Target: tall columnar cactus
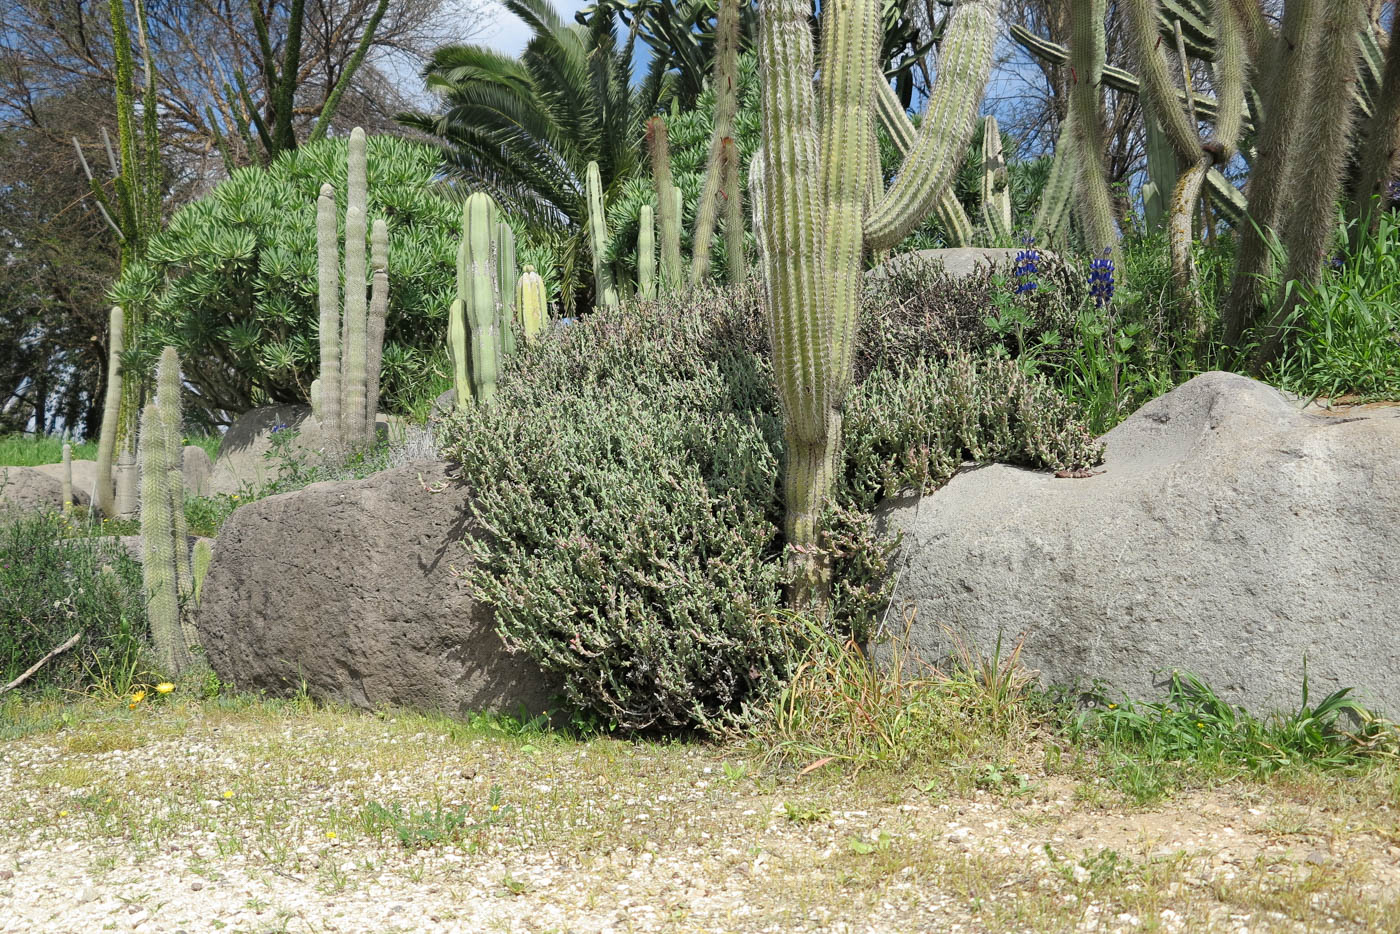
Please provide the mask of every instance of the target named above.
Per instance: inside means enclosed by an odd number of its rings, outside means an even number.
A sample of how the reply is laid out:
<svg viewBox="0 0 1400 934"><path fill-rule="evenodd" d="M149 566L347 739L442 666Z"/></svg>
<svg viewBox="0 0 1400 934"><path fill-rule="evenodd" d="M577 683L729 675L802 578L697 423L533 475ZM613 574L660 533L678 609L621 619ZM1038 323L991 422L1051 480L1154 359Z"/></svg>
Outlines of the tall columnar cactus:
<svg viewBox="0 0 1400 934"><path fill-rule="evenodd" d="M1096 255L1108 249L1110 260L1117 245L1117 235L1105 157L1105 139L1100 90L1106 55L1105 21L1107 0L1070 0L1072 85L1070 93L1070 107L1073 114L1073 141L1076 149L1074 162L1078 171L1077 202L1083 235L1090 251Z"/></svg>
<svg viewBox="0 0 1400 934"><path fill-rule="evenodd" d="M463 210L463 239L459 255L459 294L470 339L470 371L476 399L486 403L494 398L500 367L500 351L499 322L494 284L493 240L497 232L497 207L488 194L477 192L468 197Z"/></svg>
<svg viewBox="0 0 1400 934"><path fill-rule="evenodd" d="M619 304L616 290L614 286L611 268L606 256L606 246L608 241L603 192L600 173L597 163L591 160L587 165L588 238L592 259L595 288L595 302L598 307L616 308Z"/></svg>
<svg viewBox="0 0 1400 934"><path fill-rule="evenodd" d="M754 209L765 228L758 236L772 329L775 377L784 411L787 464L785 483L787 540L802 552L817 543L821 516L838 470L843 402L853 379L852 364L864 252L891 247L929 214L950 183L970 137L990 69L997 23L994 0L967 0L955 10L945 32L939 71L917 141L890 189L871 211L865 207L870 174L876 171L867 137L874 129L880 14L879 0L840 0L823 5L820 118L814 92L815 63L806 0L763 0L758 47L762 72L762 153L750 170L755 193L764 201ZM798 593L816 597L823 590L819 566L808 558Z"/></svg>
<svg viewBox="0 0 1400 934"><path fill-rule="evenodd" d="M738 102L737 90L741 0L719 0L715 28L715 56L712 83L715 99L712 131L705 180L696 207L690 276L692 285L703 281L708 274L711 262L711 242L720 212L721 199L729 192L737 190L737 170L731 170L730 162L724 151L725 141L733 139ZM732 185L728 179L732 173L735 179Z"/></svg>
<svg viewBox="0 0 1400 934"><path fill-rule="evenodd" d="M388 238L387 227L383 219L376 219L372 225L370 265L372 276L366 338L366 364L364 442L372 446L376 440L376 417L378 413L382 356L388 306Z"/></svg>
<svg viewBox="0 0 1400 934"><path fill-rule="evenodd" d="M1353 194L1353 217L1357 220L1353 236L1358 237L1375 226L1377 219L1377 199L1382 199L1383 208L1387 185L1400 167L1400 20L1392 19L1391 36L1383 68L1383 75L1373 111L1367 124Z"/></svg>
<svg viewBox="0 0 1400 934"><path fill-rule="evenodd" d="M64 443L62 447L62 455L61 494L62 510L65 515L72 513L73 501L72 446L68 443Z"/></svg>
<svg viewBox="0 0 1400 934"><path fill-rule="evenodd" d="M374 221L374 257L367 263L366 246L368 223L367 142L363 129L354 128L348 142L344 259L344 298L341 302L340 246L337 235L335 192L331 185L323 184L318 200L316 226L318 261L320 375L317 390L313 395L313 408L329 446L340 452L351 446L374 442L385 317L388 310L388 234L382 218ZM373 296L369 296L367 275L373 269Z"/></svg>
<svg viewBox="0 0 1400 934"><path fill-rule="evenodd" d="M747 262L743 202L740 180L741 160L737 144L730 138L725 144L724 150L727 173L725 196L725 223L727 274L731 283L742 282L747 276Z"/></svg>
<svg viewBox="0 0 1400 934"><path fill-rule="evenodd" d="M547 293L543 279L536 271L534 266L527 264L516 285L515 303L523 337L527 343L536 340L546 327L548 309Z"/></svg>
<svg viewBox="0 0 1400 934"><path fill-rule="evenodd" d="M671 168L666 124L664 118L657 116L647 121L646 134L651 160L653 180L657 199L657 217L660 241L660 289L668 293L681 287L682 282L680 191L674 184Z"/></svg>
<svg viewBox="0 0 1400 934"><path fill-rule="evenodd" d="M514 231L504 219L498 221L495 246L496 265L493 284L497 297L501 358L512 356L515 349L515 313L514 306L515 290L513 286L518 280Z"/></svg>
<svg viewBox="0 0 1400 934"><path fill-rule="evenodd" d="M983 216L990 237L997 242L1007 242L1012 236L1012 207L1009 180L998 123L994 116L989 115L984 119L983 136L983 157L981 195Z"/></svg>
<svg viewBox="0 0 1400 934"><path fill-rule="evenodd" d="M1160 230L1166 220L1170 195L1179 172L1176 153L1160 124L1149 112L1144 116L1147 162L1147 178L1142 187L1145 223L1148 231Z"/></svg>
<svg viewBox="0 0 1400 934"><path fill-rule="evenodd" d="M181 598L190 585L183 516L183 489L179 459L180 446L179 363L173 348L165 348L158 371L156 399L144 408L141 424L142 487L140 517L143 554L142 567L152 639L159 664L169 674L178 675L193 666L192 649L198 642L191 622L181 620Z"/></svg>
<svg viewBox="0 0 1400 934"><path fill-rule="evenodd" d="M1182 310L1176 328L1192 336L1198 342L1205 338L1206 322L1198 299L1192 250L1194 217L1208 171L1229 161L1235 153L1244 117L1245 76L1248 65L1244 25L1234 0L1214 0L1216 110L1214 135L1206 140L1201 139L1193 113L1179 104L1177 87L1170 79L1167 62L1160 48L1158 0L1129 0L1127 6L1131 30L1142 72L1142 93L1149 120L1161 124L1161 133L1171 145L1175 158L1188 167L1174 182L1169 209L1169 234L1174 286Z"/></svg>
<svg viewBox="0 0 1400 934"><path fill-rule="evenodd" d="M656 258L655 253L655 228L652 205L645 203L640 206L637 248L638 293L641 298L649 300L656 298L655 271Z"/></svg>
<svg viewBox="0 0 1400 934"><path fill-rule="evenodd" d="M1043 189L1036 215L1032 223L1032 234L1039 242L1060 245L1068 242L1071 211L1078 174L1077 170L1073 127L1074 111L1070 111L1061 125L1049 176Z"/></svg>
<svg viewBox="0 0 1400 934"><path fill-rule="evenodd" d="M456 409L460 411L468 408L468 401L474 397L470 373L470 344L466 322L464 299L458 298L453 300L449 309L448 332L448 349L452 370Z"/></svg>
<svg viewBox="0 0 1400 934"><path fill-rule="evenodd" d="M121 356L123 349L124 313L121 307L115 306L110 310L107 380L96 462L96 478L92 501L105 517L113 518L117 515L113 471L113 466L122 392Z"/></svg>

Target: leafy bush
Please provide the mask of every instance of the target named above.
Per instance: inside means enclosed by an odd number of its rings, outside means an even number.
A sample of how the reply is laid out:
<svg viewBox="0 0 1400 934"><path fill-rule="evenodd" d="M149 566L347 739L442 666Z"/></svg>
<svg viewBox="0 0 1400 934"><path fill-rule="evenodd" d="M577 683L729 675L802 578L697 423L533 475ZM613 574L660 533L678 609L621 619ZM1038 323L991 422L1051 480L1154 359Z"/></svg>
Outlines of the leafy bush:
<svg viewBox="0 0 1400 934"><path fill-rule="evenodd" d="M52 659L24 685L77 688L90 681L104 681L111 690L124 691L138 670L147 632L140 569L117 540L106 538L69 538L65 521L57 515L0 515L0 684L8 683L80 630L84 635L76 647Z"/></svg>
<svg viewBox="0 0 1400 934"><path fill-rule="evenodd" d="M751 285L693 293L673 304L643 303L562 327L509 363L494 404L456 416L446 425L446 455L462 464L462 477L474 492L471 583L479 599L494 605L503 638L549 670L563 674L569 700L628 729L710 727L744 716L783 683L792 663L786 638L766 621L780 607L787 576L782 535L781 471L782 429L756 289ZM825 547L835 572L833 620L859 638L881 606L889 544L875 538L866 509L905 482L931 489L964 457L1003 457L1041 466L1076 465L1097 456L1083 428L1064 427L1073 414L1039 377L1027 377L1007 361L977 361L964 354L947 364L919 357L901 367L882 369L855 390L848 405L848 472L829 517Z"/></svg>
<svg viewBox="0 0 1400 934"><path fill-rule="evenodd" d="M126 365L148 368L166 343L180 350L185 377L196 391L191 402L207 410L241 411L257 404L306 401L319 368L315 215L320 186L327 181L335 187L342 219L346 194L346 140L331 138L283 154L269 168L241 168L207 196L181 209L151 242L145 262L131 264L113 288L114 302L150 311ZM443 370L445 319L455 287L455 253L460 234L459 209L436 190L434 182L439 152L427 145L379 135L367 140L369 223L382 216L390 232L389 278L390 302L384 349L381 395L386 410L401 411L435 370Z"/></svg>

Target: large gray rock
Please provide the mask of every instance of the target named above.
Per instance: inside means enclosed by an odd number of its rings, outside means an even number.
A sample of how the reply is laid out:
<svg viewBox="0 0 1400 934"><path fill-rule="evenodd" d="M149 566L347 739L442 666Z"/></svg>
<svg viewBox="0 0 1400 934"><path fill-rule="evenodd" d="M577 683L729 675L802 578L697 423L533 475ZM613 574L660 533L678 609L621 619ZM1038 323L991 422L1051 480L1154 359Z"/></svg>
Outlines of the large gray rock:
<svg viewBox="0 0 1400 934"><path fill-rule="evenodd" d="M62 504L61 480L33 467L0 467L0 511L6 508L27 511L61 510ZM75 500L78 491L74 490Z"/></svg>
<svg viewBox="0 0 1400 934"><path fill-rule="evenodd" d="M213 464L206 450L196 445L188 445L183 448L182 457L182 474L186 495L196 497L203 497L209 495Z"/></svg>
<svg viewBox="0 0 1400 934"><path fill-rule="evenodd" d="M463 547L467 489L449 478L444 462L414 463L357 481L320 483L255 502L236 510L222 528L204 587L198 625L208 660L220 677L245 688L291 693L304 681L313 694L365 707L394 704L458 714L480 710L514 712L521 703L532 712L542 711L558 688L522 655L508 655L496 634L491 610L473 603L455 570L468 563Z"/></svg>
<svg viewBox="0 0 1400 934"><path fill-rule="evenodd" d="M96 481L96 461L78 459L71 462L74 501L75 505L89 505ZM37 465L33 468L62 482L63 468L62 463Z"/></svg>
<svg viewBox="0 0 1400 934"><path fill-rule="evenodd" d="M257 490L276 479L288 459L295 459L305 465L320 464L327 454L326 438L310 407L296 404L284 404L253 409L239 416L224 435L207 487L209 494L234 494L246 489ZM395 439L402 437L405 427L403 419L381 413L376 418L377 437ZM276 435L283 431L292 432L284 446L285 458L269 457Z"/></svg>
<svg viewBox="0 0 1400 934"><path fill-rule="evenodd" d="M989 655L1001 635L1004 652L1024 633L1024 661L1048 682L1089 686L1095 678L1134 698L1160 698L1172 668L1193 671L1230 701L1260 713L1298 707L1305 655L1313 701L1341 687L1357 687L1357 697L1394 715L1400 707L1400 456L1400 409L1337 416L1306 413L1280 392L1238 375L1207 372L1143 408L1107 434L1102 474L1070 479L1002 465L963 472L930 498L891 503L885 519L906 531L895 603L918 606L912 640L924 658L936 658L949 648L942 623Z"/></svg>

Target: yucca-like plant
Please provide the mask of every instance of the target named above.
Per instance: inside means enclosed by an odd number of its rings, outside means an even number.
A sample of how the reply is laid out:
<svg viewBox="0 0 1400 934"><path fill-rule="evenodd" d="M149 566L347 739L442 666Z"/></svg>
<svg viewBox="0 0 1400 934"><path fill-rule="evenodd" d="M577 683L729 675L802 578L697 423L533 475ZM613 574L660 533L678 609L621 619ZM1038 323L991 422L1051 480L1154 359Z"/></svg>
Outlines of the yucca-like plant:
<svg viewBox="0 0 1400 934"><path fill-rule="evenodd" d="M762 4L759 51L762 73L762 151L757 166L755 215L772 333L775 378L783 405L786 448L786 535L799 553L813 548L840 464L842 408L853 378L853 352L865 251L891 248L932 211L953 177L971 133L990 70L997 9L992 0L967 0L955 11L945 33L938 76L915 145L891 188L868 205L873 175L879 171L872 142L878 81L879 7L877 0L840 0L823 6L820 108L814 90L815 63L807 3L796 0L767 0ZM807 559L798 593L819 597L825 588L815 561Z"/></svg>

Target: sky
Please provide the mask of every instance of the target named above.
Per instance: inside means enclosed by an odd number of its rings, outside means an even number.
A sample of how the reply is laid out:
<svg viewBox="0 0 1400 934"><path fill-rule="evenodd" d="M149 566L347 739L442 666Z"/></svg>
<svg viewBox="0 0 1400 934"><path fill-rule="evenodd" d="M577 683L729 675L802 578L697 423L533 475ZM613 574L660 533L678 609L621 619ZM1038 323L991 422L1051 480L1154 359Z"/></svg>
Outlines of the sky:
<svg viewBox="0 0 1400 934"><path fill-rule="evenodd" d="M478 42L498 51L516 55L522 52L531 32L524 23L493 0L489 0L486 11L486 16L493 21L492 25L483 30ZM555 8L566 21L572 22L575 12L588 4L588 0L551 0Z"/></svg>

